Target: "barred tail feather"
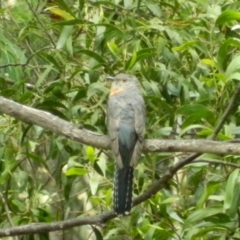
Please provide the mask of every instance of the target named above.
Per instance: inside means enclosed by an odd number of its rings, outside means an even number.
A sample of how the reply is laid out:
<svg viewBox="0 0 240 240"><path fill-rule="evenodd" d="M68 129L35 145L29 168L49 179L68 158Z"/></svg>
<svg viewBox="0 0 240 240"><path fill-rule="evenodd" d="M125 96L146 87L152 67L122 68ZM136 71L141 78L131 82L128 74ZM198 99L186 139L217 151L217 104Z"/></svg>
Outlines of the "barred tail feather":
<svg viewBox="0 0 240 240"><path fill-rule="evenodd" d="M132 200L133 182L133 178L134 168L130 166L121 168L120 169L117 165L116 167L114 183L114 210L117 215L128 215L130 212L132 205Z"/></svg>

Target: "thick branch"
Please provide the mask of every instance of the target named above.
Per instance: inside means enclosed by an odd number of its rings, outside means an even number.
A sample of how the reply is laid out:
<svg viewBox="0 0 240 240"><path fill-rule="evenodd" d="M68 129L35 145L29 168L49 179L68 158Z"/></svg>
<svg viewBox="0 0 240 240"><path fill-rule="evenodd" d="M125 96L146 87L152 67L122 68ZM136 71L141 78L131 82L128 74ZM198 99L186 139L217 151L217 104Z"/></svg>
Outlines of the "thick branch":
<svg viewBox="0 0 240 240"><path fill-rule="evenodd" d="M196 140L185 141L173 140L146 140L145 143L144 150L153 152L160 151L173 152L171 151L190 152L198 152L198 153L188 157L182 161L179 162L172 167L163 175L161 179L155 182L149 189L139 196L133 201L133 207L148 199L160 190L165 187L166 183L176 174L178 170L190 163L201 153L205 152L223 154L240 154L238 144L232 143ZM7 99L0 97L0 112L7 114L20 120L27 123L35 124L53 132L63 135L87 145L92 145L92 146L106 149L110 147L109 140L107 137L89 131L85 129L80 129L76 126L48 113L19 104ZM61 230L83 225L100 225L117 216L112 211L96 216L87 216L77 219L62 221L52 223L32 224L15 227L3 230L0 230L0 237L21 235L25 234L47 232ZM228 111L215 131L215 136L218 133L230 112L232 108L230 106ZM215 138L214 134L211 138Z"/></svg>
<svg viewBox="0 0 240 240"><path fill-rule="evenodd" d="M110 142L108 137L103 135L98 134L79 127L73 124L59 118L49 113L26 106L7 99L0 96L0 112L6 114L22 121L26 123L33 124L37 125L45 129L57 134L62 135L79 142L83 144L90 145L97 148L106 149L110 149ZM239 143L221 142L212 141L208 140L151 140L145 140L144 151L149 152L187 152L210 153L218 154L223 155L229 154L236 155L240 155L240 150Z"/></svg>

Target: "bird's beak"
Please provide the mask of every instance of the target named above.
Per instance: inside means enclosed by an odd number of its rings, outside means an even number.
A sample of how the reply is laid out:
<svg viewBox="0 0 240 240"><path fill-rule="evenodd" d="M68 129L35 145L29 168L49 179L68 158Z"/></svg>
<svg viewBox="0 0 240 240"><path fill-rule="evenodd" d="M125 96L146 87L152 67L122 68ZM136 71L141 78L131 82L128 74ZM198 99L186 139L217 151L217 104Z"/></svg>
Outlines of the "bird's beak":
<svg viewBox="0 0 240 240"><path fill-rule="evenodd" d="M115 78L111 76L107 76L106 79L108 81L113 81L114 79Z"/></svg>

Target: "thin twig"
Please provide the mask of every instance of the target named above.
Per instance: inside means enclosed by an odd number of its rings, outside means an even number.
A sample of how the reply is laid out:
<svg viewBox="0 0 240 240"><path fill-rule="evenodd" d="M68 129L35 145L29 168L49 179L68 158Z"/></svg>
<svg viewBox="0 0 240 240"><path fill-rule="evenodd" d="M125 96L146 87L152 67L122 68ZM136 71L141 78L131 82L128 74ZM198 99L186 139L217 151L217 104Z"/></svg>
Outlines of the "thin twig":
<svg viewBox="0 0 240 240"><path fill-rule="evenodd" d="M5 229L0 230L0 237L9 236L13 236L26 234L46 232L54 231L72 228L77 226L88 225L100 225L100 226L110 220L116 217L115 213L112 211L98 215L94 216L85 216L78 219L74 219L56 222L50 223L45 223L31 224L19 226L11 228ZM154 195L160 190L165 187L167 183L180 168L181 170L183 163L179 162L171 168L163 175L161 179L156 182L145 192L133 200L133 207L145 201L150 198Z"/></svg>
<svg viewBox="0 0 240 240"><path fill-rule="evenodd" d="M218 160L208 159L199 159L192 162L193 163L205 163L214 164L218 164L222 165L229 166L236 168L240 168L240 164L231 163Z"/></svg>
<svg viewBox="0 0 240 240"><path fill-rule="evenodd" d="M39 19L38 15L36 13L33 9L31 5L28 0L26 0L26 2L30 10L33 14L35 18L38 22L40 25L44 30L50 41L54 47L55 49L56 45L55 43L47 31L42 23Z"/></svg>
<svg viewBox="0 0 240 240"><path fill-rule="evenodd" d="M14 224L11 218L9 208L7 203L2 193L0 191L0 197L2 201L3 205L4 206L7 217L8 220L11 226L14 227ZM18 238L16 235L14 239L17 240L18 240Z"/></svg>
<svg viewBox="0 0 240 240"><path fill-rule="evenodd" d="M215 140L215 139L223 126L225 122L231 113L234 107L235 107L236 101L238 99L240 92L240 84L239 84L234 93L231 99L230 100L229 104L227 108L222 116L219 121L212 134L209 139L211 140ZM184 166L190 163L200 156L201 156L201 153L195 153L197 154L193 154L179 162L179 165L183 167ZM177 165L176 163L175 167Z"/></svg>
<svg viewBox="0 0 240 240"><path fill-rule="evenodd" d="M20 66L24 67L24 66L28 65L33 56L42 51L47 49L51 49L54 47L45 47L43 48L42 48L36 51L32 54L30 56L25 63L10 63L2 65L0 65L0 68L4 68L14 66Z"/></svg>
<svg viewBox="0 0 240 240"><path fill-rule="evenodd" d="M32 84L28 83L24 83L25 87L30 90L32 90L36 87ZM20 82L16 82L8 78L5 78L5 80L8 84L13 85L17 83L18 83Z"/></svg>
<svg viewBox="0 0 240 240"><path fill-rule="evenodd" d="M0 229L0 237L12 236L28 234L47 232L55 231L72 228L77 226L90 225L97 225L101 226L108 221L116 217L116 214L112 211L111 211L95 216L84 216L76 219L72 219L63 221L48 223L34 223L15 227L4 229ZM133 206L135 206L150 198L163 188L164 188L167 183L182 166L178 163L175 165L163 175L161 179L156 182L145 192L133 200Z"/></svg>
<svg viewBox="0 0 240 240"><path fill-rule="evenodd" d="M224 124L227 119L231 113L237 102L238 97L239 99L240 89L240 84L238 84L238 85L234 93L234 94L230 100L229 104L227 108L222 116L219 121L216 127L215 128L215 129L210 138L212 140L214 140L217 136Z"/></svg>
<svg viewBox="0 0 240 240"><path fill-rule="evenodd" d="M95 216L88 216L82 217L78 219L73 219L64 221L49 223L30 224L11 228L5 229L0 230L0 237L9 236L13 236L26 234L46 232L54 231L72 228L76 226L87 225L101 225L116 216L114 212L110 210L110 212L105 213ZM176 174L178 170L190 163L202 154L198 153L190 156L179 162L173 166L157 181L145 192L136 198L135 198L133 202L133 206L135 206L150 198L154 195L160 190L165 187L168 181ZM240 85L236 91L230 102L228 107L223 115L210 139L213 139L217 136L227 118L230 114L233 108L234 104L236 100L236 96L240 90ZM32 109L36 114L39 110ZM10 109L9 115L11 115L13 109ZM69 133L71 129L69 129L65 134ZM54 121L56 124L56 117L54 117ZM49 118L52 115L47 114ZM109 147L109 144L107 144L106 147ZM41 110L42 114L45 113ZM90 134L87 131L86 134ZM101 137L99 134L97 137ZM107 140L107 138L104 139Z"/></svg>
<svg viewBox="0 0 240 240"><path fill-rule="evenodd" d="M15 225L13 223L10 215L8 206L2 193L0 191L0 197L2 201L3 205L4 206L7 217L8 220L11 226L13 227Z"/></svg>

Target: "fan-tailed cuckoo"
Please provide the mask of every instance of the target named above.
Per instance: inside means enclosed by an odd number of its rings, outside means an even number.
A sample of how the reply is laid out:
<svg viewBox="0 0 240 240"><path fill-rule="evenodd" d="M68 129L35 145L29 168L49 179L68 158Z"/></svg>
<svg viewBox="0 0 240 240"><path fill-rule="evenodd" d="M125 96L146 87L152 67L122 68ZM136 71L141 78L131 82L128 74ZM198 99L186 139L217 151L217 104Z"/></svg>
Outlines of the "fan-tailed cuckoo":
<svg viewBox="0 0 240 240"><path fill-rule="evenodd" d="M111 146L114 157L116 161L116 165L114 181L114 210L117 215L128 215L131 209L132 203L133 179L134 169L141 155L143 145L146 119L145 114L145 106L143 98L141 94L139 81L135 76L124 74L119 74L114 77L107 77L107 80L112 80L112 84L108 102L107 117L107 124L108 132L111 142Z"/></svg>

